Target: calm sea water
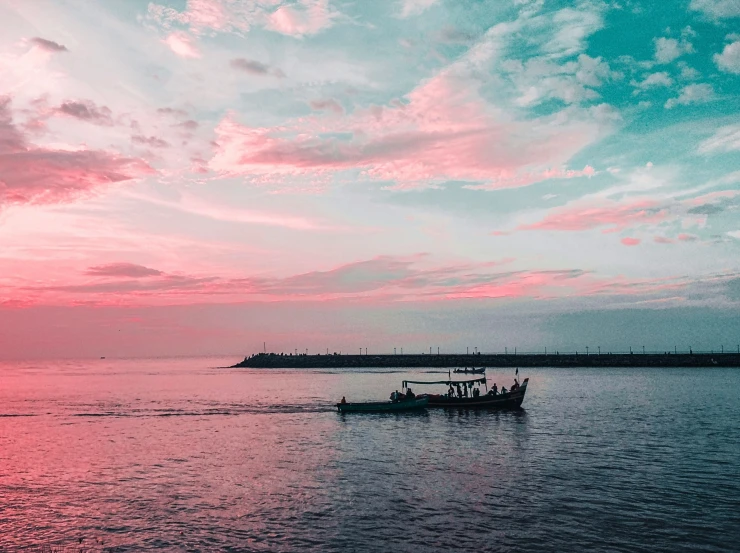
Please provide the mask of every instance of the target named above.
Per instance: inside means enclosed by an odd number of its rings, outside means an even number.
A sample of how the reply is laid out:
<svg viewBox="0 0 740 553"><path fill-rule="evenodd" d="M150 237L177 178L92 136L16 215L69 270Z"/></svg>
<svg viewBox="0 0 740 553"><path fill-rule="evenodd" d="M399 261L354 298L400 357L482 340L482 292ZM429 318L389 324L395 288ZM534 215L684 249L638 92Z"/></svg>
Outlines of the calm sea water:
<svg viewBox="0 0 740 553"><path fill-rule="evenodd" d="M35 549L44 544L82 544L95 550L115 546L121 551L506 551L516 552L609 551L651 552L740 551L740 369L537 369L523 373L531 379L522 412L430 411L419 414L338 414L332 405L344 394L349 401L386 398L407 377L436 379L434 370L243 370L211 368L237 360L163 359L0 363L0 550ZM513 375L508 371L488 370L491 380L509 387Z"/></svg>

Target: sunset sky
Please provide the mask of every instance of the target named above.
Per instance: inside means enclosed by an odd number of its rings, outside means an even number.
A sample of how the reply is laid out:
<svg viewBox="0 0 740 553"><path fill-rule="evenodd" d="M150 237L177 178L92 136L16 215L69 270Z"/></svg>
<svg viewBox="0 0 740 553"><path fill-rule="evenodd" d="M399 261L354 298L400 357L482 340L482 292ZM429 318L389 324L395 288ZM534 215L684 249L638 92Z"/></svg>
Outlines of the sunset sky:
<svg viewBox="0 0 740 553"><path fill-rule="evenodd" d="M258 351L338 351L444 351L573 348L734 349L740 340L740 2L734 0L631 1L445 0L340 1L336 0L0 0L0 357L41 357L248 354Z"/></svg>

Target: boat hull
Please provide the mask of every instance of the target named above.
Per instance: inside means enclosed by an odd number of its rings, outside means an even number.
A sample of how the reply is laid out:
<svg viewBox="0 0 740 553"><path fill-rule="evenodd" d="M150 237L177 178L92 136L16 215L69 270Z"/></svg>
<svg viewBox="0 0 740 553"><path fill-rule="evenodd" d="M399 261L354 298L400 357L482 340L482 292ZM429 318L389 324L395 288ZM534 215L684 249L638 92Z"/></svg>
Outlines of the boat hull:
<svg viewBox="0 0 740 553"><path fill-rule="evenodd" d="M420 396L410 400L405 400L397 402L376 402L354 403L336 403L338 411L342 413L349 412L400 412L417 410L425 408L429 402L429 396Z"/></svg>
<svg viewBox="0 0 740 553"><path fill-rule="evenodd" d="M487 394L476 397L461 398L453 397L451 398L445 395L429 395L429 400L428 407L462 408L475 409L520 409L525 396L528 380L524 380L520 388L513 392L507 392L506 394L490 395Z"/></svg>

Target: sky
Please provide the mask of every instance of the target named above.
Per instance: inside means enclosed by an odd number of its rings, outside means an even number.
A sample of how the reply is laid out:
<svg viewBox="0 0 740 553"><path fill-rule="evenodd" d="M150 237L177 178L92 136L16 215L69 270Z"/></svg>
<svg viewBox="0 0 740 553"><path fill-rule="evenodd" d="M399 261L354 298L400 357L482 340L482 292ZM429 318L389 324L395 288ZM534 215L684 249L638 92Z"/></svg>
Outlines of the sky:
<svg viewBox="0 0 740 553"><path fill-rule="evenodd" d="M462 351L610 349L734 349L740 341L740 2L736 0L617 1L481 0L398 0L367 2L331 0L0 0L0 358L246 354L259 351L320 352Z"/></svg>

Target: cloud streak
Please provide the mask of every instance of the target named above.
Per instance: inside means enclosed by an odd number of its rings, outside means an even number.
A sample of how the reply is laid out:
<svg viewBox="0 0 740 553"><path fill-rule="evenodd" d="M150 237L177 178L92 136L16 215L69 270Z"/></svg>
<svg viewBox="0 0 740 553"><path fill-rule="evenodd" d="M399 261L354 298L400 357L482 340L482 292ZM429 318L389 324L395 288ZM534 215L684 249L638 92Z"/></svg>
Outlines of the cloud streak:
<svg viewBox="0 0 740 553"><path fill-rule="evenodd" d="M160 276L164 273L144 266L123 262L95 266L88 268L85 274L92 276L109 277L124 277L139 278L155 276Z"/></svg>

